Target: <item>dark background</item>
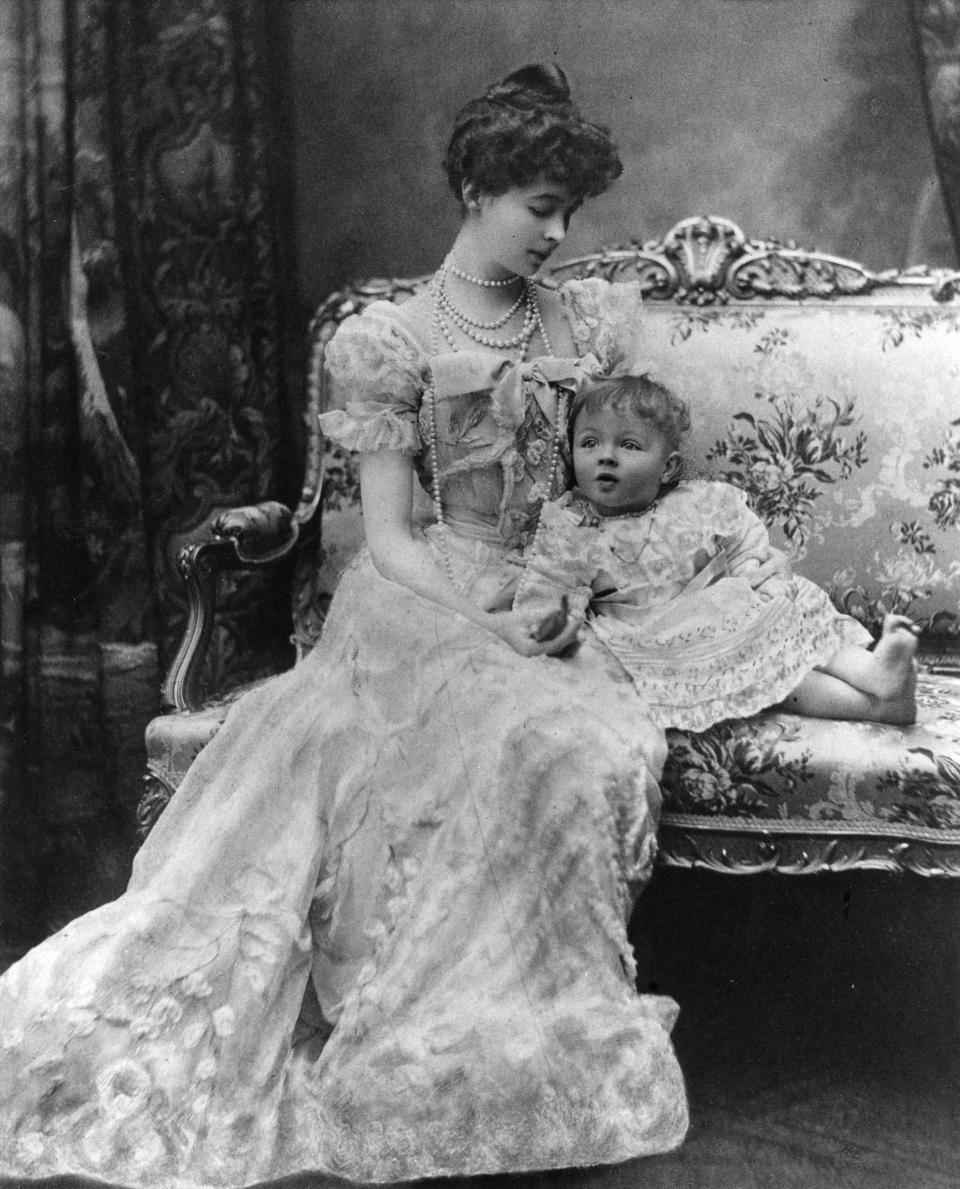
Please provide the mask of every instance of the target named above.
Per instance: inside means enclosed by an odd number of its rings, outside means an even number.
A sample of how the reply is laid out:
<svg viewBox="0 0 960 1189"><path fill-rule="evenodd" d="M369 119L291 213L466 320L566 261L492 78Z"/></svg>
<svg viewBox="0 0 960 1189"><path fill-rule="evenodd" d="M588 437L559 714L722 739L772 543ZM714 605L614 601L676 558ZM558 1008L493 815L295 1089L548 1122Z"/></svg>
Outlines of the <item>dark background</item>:
<svg viewBox="0 0 960 1189"><path fill-rule="evenodd" d="M453 115L463 101L527 61L554 60L566 70L583 113L610 126L621 148L626 172L610 192L584 207L575 220L563 254L572 255L631 237L655 238L686 215L713 214L733 218L749 236L789 239L880 267L953 263L927 129L908 6L900 0L285 0L282 11L289 180L299 292L308 308L351 277L414 274L434 268L456 230L458 212L439 165Z"/></svg>

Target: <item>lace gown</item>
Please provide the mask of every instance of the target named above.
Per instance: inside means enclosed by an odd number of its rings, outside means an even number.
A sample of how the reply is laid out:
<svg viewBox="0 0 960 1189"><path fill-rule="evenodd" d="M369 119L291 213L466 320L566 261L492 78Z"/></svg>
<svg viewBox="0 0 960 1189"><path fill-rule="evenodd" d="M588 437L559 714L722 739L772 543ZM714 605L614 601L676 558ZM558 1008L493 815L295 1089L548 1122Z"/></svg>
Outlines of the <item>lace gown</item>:
<svg viewBox="0 0 960 1189"><path fill-rule="evenodd" d="M588 502L571 493L544 505L535 548L531 551L516 606L548 609L565 593L573 613L582 617L590 607L592 630L629 673L649 715L660 727L700 731L725 718L750 716L783 700L812 668L827 661L842 643L868 644L872 637L858 622L837 612L825 592L802 577L768 579L755 591L748 578L767 555L768 533L739 489L723 482L687 481L667 491L644 514L599 518Z"/></svg>
<svg viewBox="0 0 960 1189"><path fill-rule="evenodd" d="M600 650L585 646L572 661L522 658L490 633L380 577L364 552L343 576L319 645L303 663L243 697L197 761L136 858L128 890L120 899L79 918L25 956L0 979L0 1172L23 1179L83 1173L127 1186L239 1186L310 1169L370 1182L612 1162L675 1147L687 1127L684 1085L668 1038L676 1007L669 999L637 995L626 923L636 892L650 874L664 744L623 672ZM330 347L331 378L342 408L328 415L325 429L348 447L408 450L427 479L422 397L428 374L436 377L440 466L451 523L449 561L460 586L491 605L508 597L517 571L513 561L547 478L554 390L577 383L578 361L543 360L519 369L489 354L428 358L398 309L381 303L341 326ZM587 282L565 294L582 351L612 343L623 293Z"/></svg>

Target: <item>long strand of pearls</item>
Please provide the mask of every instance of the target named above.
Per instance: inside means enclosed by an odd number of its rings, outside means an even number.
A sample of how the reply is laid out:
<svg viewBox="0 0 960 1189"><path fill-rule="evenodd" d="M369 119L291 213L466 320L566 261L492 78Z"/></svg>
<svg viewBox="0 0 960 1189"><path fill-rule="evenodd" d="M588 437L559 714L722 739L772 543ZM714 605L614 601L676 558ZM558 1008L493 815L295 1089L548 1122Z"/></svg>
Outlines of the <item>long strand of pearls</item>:
<svg viewBox="0 0 960 1189"><path fill-rule="evenodd" d="M460 589L455 577L442 499L437 420L437 400L435 384L432 379L426 391L431 475L431 493L445 571L453 589ZM466 335L484 346L502 350L509 346L521 348L518 363L524 360L534 333L539 332L546 354L551 356L552 348L546 332L535 288L529 280L525 278L523 295L531 323L530 332L526 333L527 319L525 315L524 331L508 344L496 340L492 343L483 336L464 330ZM449 328L444 321L442 300L444 276L447 269L459 276L458 271L446 262L434 277L432 288L434 300L431 327L431 352L437 354L441 337L453 351L459 350ZM567 426L567 394L562 392L559 400L549 460L547 498L555 498L561 463L561 442ZM479 284L502 285L511 282L486 282L468 276L463 278ZM539 518L533 540L535 545L542 529Z"/></svg>
<svg viewBox="0 0 960 1189"><path fill-rule="evenodd" d="M436 387L432 375L426 394L428 411L429 445L431 472L431 492L441 554L448 579L455 590L461 589L455 578L446 525L442 500L440 465L438 443ZM432 282L433 302L431 329L431 353L434 357L438 352L440 335L447 340L451 350L456 351L456 347L442 320L438 295L442 280L442 267L434 277Z"/></svg>

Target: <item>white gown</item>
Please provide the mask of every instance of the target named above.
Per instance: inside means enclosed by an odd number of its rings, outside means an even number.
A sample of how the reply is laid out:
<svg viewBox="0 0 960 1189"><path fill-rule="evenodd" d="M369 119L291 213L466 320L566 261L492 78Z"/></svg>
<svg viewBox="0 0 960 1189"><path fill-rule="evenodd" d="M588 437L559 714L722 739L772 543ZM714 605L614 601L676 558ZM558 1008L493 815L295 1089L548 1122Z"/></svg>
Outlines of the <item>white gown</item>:
<svg viewBox="0 0 960 1189"><path fill-rule="evenodd" d="M127 892L40 944L0 978L0 1173L26 1180L57 1174L84 1174L126 1186L233 1187L310 1170L373 1182L613 1162L676 1147L688 1127L684 1086L668 1037L676 1006L664 998L637 995L626 921L653 860L664 742L618 665L589 644L572 661L522 658L488 632L382 579L362 553L342 580L320 643L302 664L242 697L197 761L137 856ZM454 522L449 556L459 583L482 599L510 584L519 537L535 506L551 430L543 398L550 386L574 382L575 361L542 361L522 373L487 355L457 360L447 371L440 459ZM444 368L428 358L394 306L376 306L341 327L330 354L333 379L348 408L330 416L325 429L349 447L405 449L426 465L419 422L425 374ZM614 294L589 283L567 297L572 319L588 309L607 328Z"/></svg>

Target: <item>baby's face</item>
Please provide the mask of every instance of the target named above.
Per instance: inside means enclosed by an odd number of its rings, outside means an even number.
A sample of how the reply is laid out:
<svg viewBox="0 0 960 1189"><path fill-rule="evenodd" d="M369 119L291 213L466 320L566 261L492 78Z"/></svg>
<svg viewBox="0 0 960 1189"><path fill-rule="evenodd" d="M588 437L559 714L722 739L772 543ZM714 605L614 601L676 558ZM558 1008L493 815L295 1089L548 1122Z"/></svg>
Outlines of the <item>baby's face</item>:
<svg viewBox="0 0 960 1189"><path fill-rule="evenodd" d="M577 486L600 514L606 516L643 511L655 501L663 484L676 476L680 458L669 446L662 433L651 420L608 408L597 411L582 410L575 424L573 438L573 462Z"/></svg>

